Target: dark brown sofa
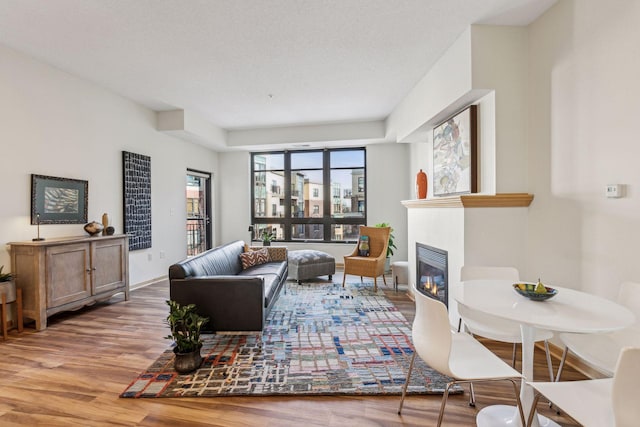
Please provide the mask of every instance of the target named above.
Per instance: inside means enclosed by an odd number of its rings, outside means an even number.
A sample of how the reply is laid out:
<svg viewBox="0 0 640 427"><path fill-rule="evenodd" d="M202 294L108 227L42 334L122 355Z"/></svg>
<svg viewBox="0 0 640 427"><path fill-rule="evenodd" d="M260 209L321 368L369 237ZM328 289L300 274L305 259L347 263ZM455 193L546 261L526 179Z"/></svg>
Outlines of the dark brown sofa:
<svg viewBox="0 0 640 427"><path fill-rule="evenodd" d="M196 304L198 313L211 319L205 328L207 332L228 331L262 331L265 321L286 281L288 273L287 249L283 247L267 247L271 257L271 262L250 267L243 270L240 255L245 251L245 243L241 241L234 241L169 266L170 298L181 304Z"/></svg>

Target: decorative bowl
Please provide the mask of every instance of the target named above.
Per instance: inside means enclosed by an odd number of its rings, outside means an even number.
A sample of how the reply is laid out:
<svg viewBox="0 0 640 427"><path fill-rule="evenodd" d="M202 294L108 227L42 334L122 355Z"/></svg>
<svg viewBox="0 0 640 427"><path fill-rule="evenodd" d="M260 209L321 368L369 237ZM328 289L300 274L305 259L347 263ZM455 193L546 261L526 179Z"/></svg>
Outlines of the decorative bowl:
<svg viewBox="0 0 640 427"><path fill-rule="evenodd" d="M555 296L558 292L556 289L546 286L545 285L546 293L534 292L537 285L536 283L514 283L513 286L514 290L521 295L526 297L534 301L544 301L549 299Z"/></svg>
<svg viewBox="0 0 640 427"><path fill-rule="evenodd" d="M93 237L101 233L103 229L103 225L102 224L95 221L88 223L84 226L84 230Z"/></svg>

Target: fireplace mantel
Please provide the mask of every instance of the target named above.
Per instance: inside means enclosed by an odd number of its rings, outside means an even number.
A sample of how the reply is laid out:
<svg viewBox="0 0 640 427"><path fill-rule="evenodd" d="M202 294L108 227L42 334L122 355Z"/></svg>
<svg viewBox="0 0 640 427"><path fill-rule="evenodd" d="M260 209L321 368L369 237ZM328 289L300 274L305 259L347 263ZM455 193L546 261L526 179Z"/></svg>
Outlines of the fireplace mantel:
<svg viewBox="0 0 640 427"><path fill-rule="evenodd" d="M405 200L401 202L406 208L450 208L454 207L463 208L500 207L528 207L534 198L533 194L525 193L503 193L495 195L475 194L468 194L444 197L436 197L427 199L411 200Z"/></svg>

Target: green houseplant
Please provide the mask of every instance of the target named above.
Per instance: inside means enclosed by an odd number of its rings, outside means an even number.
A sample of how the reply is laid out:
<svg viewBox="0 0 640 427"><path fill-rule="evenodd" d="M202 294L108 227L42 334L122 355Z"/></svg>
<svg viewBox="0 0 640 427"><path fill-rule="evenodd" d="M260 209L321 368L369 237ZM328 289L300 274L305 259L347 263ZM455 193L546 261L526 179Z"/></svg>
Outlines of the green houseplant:
<svg viewBox="0 0 640 427"><path fill-rule="evenodd" d="M198 368L202 362L202 358L200 352L202 345L201 332L202 328L210 319L197 314L195 304L181 305L175 301L171 300L166 301L170 310L166 320L170 328L170 335L164 337L174 341L175 345L174 349L175 357L174 367L178 373L184 373L190 372Z"/></svg>
<svg viewBox="0 0 640 427"><path fill-rule="evenodd" d="M270 246L271 242L271 241L275 239L275 235L273 232L269 232L265 229L262 233L261 238L264 247L265 246Z"/></svg>
<svg viewBox="0 0 640 427"><path fill-rule="evenodd" d="M390 256L394 255L394 253L393 249L397 249L394 242L395 237L393 234L393 228L390 229L391 233L390 233L388 245L386 257L390 259ZM375 227L381 227L379 228L388 227L392 227L387 223L383 222L375 225Z"/></svg>
<svg viewBox="0 0 640 427"><path fill-rule="evenodd" d="M12 280L12 274L10 273L3 273L4 265L3 265L1 266L0 267L0 282L7 282Z"/></svg>
<svg viewBox="0 0 640 427"><path fill-rule="evenodd" d="M385 271L389 272L391 268L390 265L390 258L394 253L393 249L397 249L394 241L395 237L393 234L393 229L389 223L383 222L375 225L375 227L391 227L388 244L385 265Z"/></svg>

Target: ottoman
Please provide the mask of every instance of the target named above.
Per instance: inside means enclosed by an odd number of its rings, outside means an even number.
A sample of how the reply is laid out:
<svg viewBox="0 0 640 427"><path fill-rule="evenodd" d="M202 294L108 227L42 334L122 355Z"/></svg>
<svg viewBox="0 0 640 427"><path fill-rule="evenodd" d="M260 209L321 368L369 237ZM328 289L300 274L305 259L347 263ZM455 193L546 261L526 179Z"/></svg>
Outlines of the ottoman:
<svg viewBox="0 0 640 427"><path fill-rule="evenodd" d="M295 280L299 283L304 280L327 274L330 281L335 271L335 261L334 257L324 252L315 250L294 250L288 252L289 279Z"/></svg>

